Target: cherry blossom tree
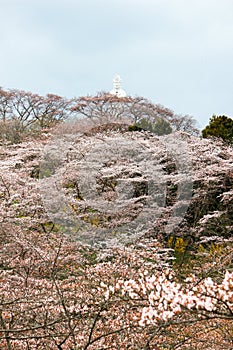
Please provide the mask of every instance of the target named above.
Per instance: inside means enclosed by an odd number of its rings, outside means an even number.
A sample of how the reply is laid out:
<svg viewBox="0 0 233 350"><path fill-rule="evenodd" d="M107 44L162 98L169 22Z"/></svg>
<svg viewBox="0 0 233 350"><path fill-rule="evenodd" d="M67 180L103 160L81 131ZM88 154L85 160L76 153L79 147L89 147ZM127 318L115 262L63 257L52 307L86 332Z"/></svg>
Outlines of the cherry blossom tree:
<svg viewBox="0 0 233 350"><path fill-rule="evenodd" d="M17 90L6 90L0 89L0 125L1 127L0 138L13 142L19 142L32 131L38 131L42 129L49 128L55 125L59 122L69 117L72 113L70 109L74 100L68 99L52 94L47 94L46 96L42 96L29 92Z"/></svg>

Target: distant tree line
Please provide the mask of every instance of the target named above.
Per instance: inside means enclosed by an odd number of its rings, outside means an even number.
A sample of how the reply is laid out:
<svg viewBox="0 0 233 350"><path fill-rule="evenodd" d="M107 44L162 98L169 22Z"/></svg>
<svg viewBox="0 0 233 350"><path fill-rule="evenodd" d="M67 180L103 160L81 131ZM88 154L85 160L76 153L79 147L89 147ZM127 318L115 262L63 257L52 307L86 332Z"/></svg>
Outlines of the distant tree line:
<svg viewBox="0 0 233 350"><path fill-rule="evenodd" d="M80 97L69 99L53 94L41 95L14 89L12 90L6 90L0 87L0 139L14 143L19 142L28 134L32 135L55 125L67 119L71 116L79 118L85 117L93 120L98 120L98 123L119 122L123 119L128 119L135 130L144 129L155 133L158 135L167 134L173 131L184 131L193 135L200 135L194 118L188 115L177 115L171 110L159 104L155 104L142 97L125 97L121 98L107 93L99 93L95 96Z"/></svg>
<svg viewBox="0 0 233 350"><path fill-rule="evenodd" d="M120 98L116 96L104 93L100 93L95 96L91 96L81 97L77 99L77 103L71 109L80 115L96 120L102 120L106 122L120 121L122 119L128 118L131 123L130 130L147 130L159 135L167 134L173 131L183 131L198 136L200 132L199 131L196 120L191 115L180 115L176 114L171 110L159 104L155 104L143 97L124 97Z"/></svg>

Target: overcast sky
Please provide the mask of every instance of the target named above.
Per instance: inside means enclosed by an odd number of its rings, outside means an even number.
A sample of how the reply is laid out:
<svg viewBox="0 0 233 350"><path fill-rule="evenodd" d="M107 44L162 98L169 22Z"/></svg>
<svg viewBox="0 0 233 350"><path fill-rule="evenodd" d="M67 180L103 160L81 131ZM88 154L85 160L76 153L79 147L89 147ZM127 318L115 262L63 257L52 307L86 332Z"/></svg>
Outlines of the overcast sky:
<svg viewBox="0 0 233 350"><path fill-rule="evenodd" d="M42 94L53 93L68 97L92 95L99 91L109 91L112 87L112 79L117 72L123 78L123 87L130 96L143 96L174 110L176 113L193 115L204 128L212 114L233 116L233 0L0 0L0 85L4 88L15 88Z"/></svg>

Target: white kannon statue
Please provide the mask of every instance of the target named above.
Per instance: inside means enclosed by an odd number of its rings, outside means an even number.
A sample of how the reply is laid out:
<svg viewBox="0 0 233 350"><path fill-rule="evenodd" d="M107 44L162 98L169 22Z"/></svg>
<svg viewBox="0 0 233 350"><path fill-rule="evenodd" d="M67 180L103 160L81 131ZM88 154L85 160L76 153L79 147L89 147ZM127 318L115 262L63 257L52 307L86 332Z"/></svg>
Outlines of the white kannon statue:
<svg viewBox="0 0 233 350"><path fill-rule="evenodd" d="M110 94L115 95L119 97L125 97L126 95L126 93L121 87L122 80L120 76L118 75L116 75L113 80L113 88L110 92Z"/></svg>

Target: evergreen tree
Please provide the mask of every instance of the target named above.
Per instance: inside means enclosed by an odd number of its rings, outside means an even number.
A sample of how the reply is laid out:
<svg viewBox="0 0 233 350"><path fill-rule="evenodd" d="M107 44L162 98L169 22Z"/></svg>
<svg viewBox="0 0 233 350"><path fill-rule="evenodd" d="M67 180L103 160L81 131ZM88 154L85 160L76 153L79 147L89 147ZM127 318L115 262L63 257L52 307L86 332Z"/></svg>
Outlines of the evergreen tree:
<svg viewBox="0 0 233 350"><path fill-rule="evenodd" d="M213 115L210 119L209 125L206 126L202 131L202 135L205 139L206 138L213 136L220 138L221 138L228 143L232 144L233 142L233 119L224 115L223 116L219 116Z"/></svg>
<svg viewBox="0 0 233 350"><path fill-rule="evenodd" d="M164 135L170 134L172 131L172 127L171 127L169 122L162 118L158 118L156 122L154 122L150 121L145 118L142 118L136 125L141 128L141 129L150 131L154 133L159 136Z"/></svg>

